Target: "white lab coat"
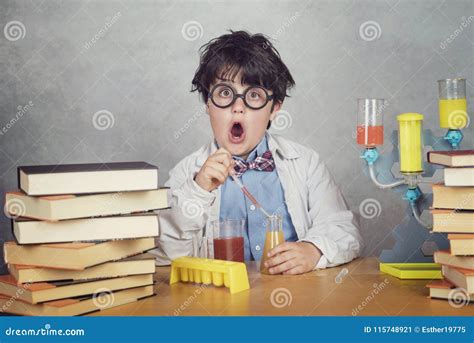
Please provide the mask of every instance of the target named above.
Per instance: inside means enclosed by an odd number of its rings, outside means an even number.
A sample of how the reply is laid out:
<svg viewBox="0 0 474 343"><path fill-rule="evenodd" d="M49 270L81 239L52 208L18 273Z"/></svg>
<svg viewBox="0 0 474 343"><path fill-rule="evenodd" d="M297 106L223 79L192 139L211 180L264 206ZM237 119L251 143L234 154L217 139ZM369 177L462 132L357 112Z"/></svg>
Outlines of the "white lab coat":
<svg viewBox="0 0 474 343"><path fill-rule="evenodd" d="M268 134L268 145L273 155L277 172L283 189L288 210L298 236L298 240L310 242L320 249L323 255L314 268L333 267L350 261L360 255L362 247L362 240L355 217L348 208L340 190L333 180L328 170L316 152L279 135ZM220 187L211 192L204 190L194 181L194 177L210 155L218 149L216 143L212 141L179 162L170 172L166 187L170 187L170 203L171 209L159 211L160 235L157 240L158 248L153 250L158 265L170 264L170 259L193 254L193 237L202 237L205 231L210 229L210 222L219 219L220 207Z"/></svg>

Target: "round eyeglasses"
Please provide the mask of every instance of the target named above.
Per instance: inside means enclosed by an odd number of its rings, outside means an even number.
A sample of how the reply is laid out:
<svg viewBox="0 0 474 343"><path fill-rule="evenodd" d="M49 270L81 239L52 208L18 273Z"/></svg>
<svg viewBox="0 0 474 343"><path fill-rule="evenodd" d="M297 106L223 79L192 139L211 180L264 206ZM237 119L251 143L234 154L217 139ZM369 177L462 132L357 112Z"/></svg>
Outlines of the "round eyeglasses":
<svg viewBox="0 0 474 343"><path fill-rule="evenodd" d="M269 101L273 100L273 95L269 95L266 89L260 86L251 86L246 89L242 94L238 94L232 87L226 84L221 83L214 86L211 90L210 94L210 98L213 104L217 107L222 108L226 108L234 104L237 98L241 98L247 107L251 109L256 110L260 109L266 106Z"/></svg>

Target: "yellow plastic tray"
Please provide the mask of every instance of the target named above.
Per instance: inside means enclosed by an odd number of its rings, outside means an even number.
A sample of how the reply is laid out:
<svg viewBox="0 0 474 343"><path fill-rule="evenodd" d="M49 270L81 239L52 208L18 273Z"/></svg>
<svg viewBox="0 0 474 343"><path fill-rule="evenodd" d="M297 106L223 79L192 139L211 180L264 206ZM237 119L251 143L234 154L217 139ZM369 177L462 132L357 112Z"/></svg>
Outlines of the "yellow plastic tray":
<svg viewBox="0 0 474 343"><path fill-rule="evenodd" d="M400 279L442 279L441 265L436 263L380 263L380 271L387 274L394 276Z"/></svg>
<svg viewBox="0 0 474 343"><path fill-rule="evenodd" d="M246 290L250 288L248 278L246 266L244 263L193 257L182 257L172 261L170 279L170 285L179 282L191 282L207 284L212 284L216 286L224 286L229 288L232 294Z"/></svg>

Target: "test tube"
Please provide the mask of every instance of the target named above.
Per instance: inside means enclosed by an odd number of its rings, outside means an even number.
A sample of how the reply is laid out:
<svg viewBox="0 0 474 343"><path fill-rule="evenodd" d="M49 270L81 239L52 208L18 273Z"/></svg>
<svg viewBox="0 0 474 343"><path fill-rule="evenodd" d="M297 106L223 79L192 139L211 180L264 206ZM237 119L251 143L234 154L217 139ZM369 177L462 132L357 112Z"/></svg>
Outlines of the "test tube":
<svg viewBox="0 0 474 343"><path fill-rule="evenodd" d="M202 237L200 234L195 234L192 241L193 247L193 256L196 257L208 259L213 259L212 244L212 239L207 236ZM195 282L206 284L212 284L212 275L210 271L201 270L189 270L190 276L186 268L181 268L183 281L191 280Z"/></svg>
<svg viewBox="0 0 474 343"><path fill-rule="evenodd" d="M439 105L440 127L449 129L458 130L466 127L468 123L467 105L466 96L466 79L462 78L455 78L451 79L438 80L439 96Z"/></svg>
<svg viewBox="0 0 474 343"><path fill-rule="evenodd" d="M418 113L405 113L397 116L397 119L399 123L399 148L400 170L401 173L406 175L421 174L423 171L423 148L422 127L423 115Z"/></svg>
<svg viewBox="0 0 474 343"><path fill-rule="evenodd" d="M386 103L384 99L374 99L367 98L363 99L358 99L358 110L357 133L357 144L363 145L367 148L372 148L383 144L384 133L383 120L383 111L386 106Z"/></svg>

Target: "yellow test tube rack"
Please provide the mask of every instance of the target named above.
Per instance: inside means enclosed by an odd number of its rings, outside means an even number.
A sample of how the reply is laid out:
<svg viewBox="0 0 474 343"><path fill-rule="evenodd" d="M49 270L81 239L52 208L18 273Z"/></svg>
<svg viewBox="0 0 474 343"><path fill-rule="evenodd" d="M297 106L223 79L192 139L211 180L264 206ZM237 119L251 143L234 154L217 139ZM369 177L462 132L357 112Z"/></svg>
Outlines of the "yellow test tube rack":
<svg viewBox="0 0 474 343"><path fill-rule="evenodd" d="M181 257L172 261L170 279L170 285L179 282L190 282L206 284L212 284L219 287L222 286L229 288L231 294L237 293L249 289L249 284L246 266L245 263L220 260L191 257Z"/></svg>

